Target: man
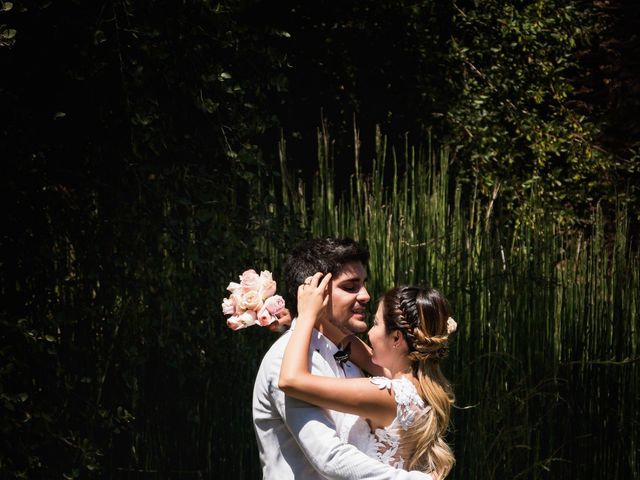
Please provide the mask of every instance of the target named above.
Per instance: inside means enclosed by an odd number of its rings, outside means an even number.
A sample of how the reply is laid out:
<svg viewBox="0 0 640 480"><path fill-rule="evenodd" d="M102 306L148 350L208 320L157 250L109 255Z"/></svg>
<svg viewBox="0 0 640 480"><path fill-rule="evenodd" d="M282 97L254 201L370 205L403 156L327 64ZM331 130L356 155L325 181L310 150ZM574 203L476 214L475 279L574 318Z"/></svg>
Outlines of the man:
<svg viewBox="0 0 640 480"><path fill-rule="evenodd" d="M253 401L253 416L264 480L309 479L428 479L432 478L422 473L394 469L371 458L347 442L356 416L325 410L286 396L277 386L282 358L290 335L288 331L277 340L264 357L255 381ZM325 376L348 377L362 376L362 372L353 363L346 361L338 363L333 354L344 357L337 347L348 335L364 332L367 328L365 313L370 297L365 287L367 275L368 252L352 240L318 239L304 242L295 248L288 257L284 267L289 306L295 315L297 287L317 272L332 273L331 294L327 317L321 319L318 330L314 332L309 353L312 373Z"/></svg>

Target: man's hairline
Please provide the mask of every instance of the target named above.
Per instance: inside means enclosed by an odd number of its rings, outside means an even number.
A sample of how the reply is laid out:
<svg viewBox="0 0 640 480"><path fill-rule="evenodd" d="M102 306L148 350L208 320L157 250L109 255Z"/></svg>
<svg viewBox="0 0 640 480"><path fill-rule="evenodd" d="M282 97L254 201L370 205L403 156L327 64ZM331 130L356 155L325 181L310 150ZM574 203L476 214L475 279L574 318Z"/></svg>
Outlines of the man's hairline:
<svg viewBox="0 0 640 480"><path fill-rule="evenodd" d="M345 271L346 267L350 264L359 264L364 268L365 274L363 279L359 276L356 278L348 278L341 281L356 280L362 280L362 283L366 283L368 279L368 267L365 263L358 259L354 259L347 262L343 264L338 272L333 276L332 281L334 281Z"/></svg>

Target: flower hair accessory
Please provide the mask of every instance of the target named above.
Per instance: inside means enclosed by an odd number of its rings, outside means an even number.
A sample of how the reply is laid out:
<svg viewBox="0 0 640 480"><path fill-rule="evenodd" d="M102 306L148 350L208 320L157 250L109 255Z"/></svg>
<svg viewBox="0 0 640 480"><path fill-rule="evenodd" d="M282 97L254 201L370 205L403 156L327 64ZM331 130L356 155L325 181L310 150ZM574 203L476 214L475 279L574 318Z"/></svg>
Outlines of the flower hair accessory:
<svg viewBox="0 0 640 480"><path fill-rule="evenodd" d="M230 316L227 320L227 326L233 330L243 329L253 325L266 326L277 320L276 314L285 308L285 300L279 295L275 295L276 289L276 283L273 279L270 271L261 271L260 275L254 269L248 269L239 276L240 283L230 282L227 288L230 293L229 297L225 298L221 306L224 314Z"/></svg>
<svg viewBox="0 0 640 480"><path fill-rule="evenodd" d="M457 324L455 320L451 317L450 316L447 320L447 335L449 335L454 332L455 332L457 328Z"/></svg>

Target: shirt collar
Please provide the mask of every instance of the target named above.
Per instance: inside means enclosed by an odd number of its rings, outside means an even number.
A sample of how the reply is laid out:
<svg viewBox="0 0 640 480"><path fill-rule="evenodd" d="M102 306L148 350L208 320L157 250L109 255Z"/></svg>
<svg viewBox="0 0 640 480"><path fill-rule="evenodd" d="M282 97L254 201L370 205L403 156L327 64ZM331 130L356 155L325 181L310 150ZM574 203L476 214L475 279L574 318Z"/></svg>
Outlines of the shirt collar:
<svg viewBox="0 0 640 480"><path fill-rule="evenodd" d="M322 354L323 357L328 358L332 357L339 349L336 345L319 331L315 327L312 332L310 346L311 344L311 348ZM297 321L297 318L293 318L291 325L291 330L293 330Z"/></svg>

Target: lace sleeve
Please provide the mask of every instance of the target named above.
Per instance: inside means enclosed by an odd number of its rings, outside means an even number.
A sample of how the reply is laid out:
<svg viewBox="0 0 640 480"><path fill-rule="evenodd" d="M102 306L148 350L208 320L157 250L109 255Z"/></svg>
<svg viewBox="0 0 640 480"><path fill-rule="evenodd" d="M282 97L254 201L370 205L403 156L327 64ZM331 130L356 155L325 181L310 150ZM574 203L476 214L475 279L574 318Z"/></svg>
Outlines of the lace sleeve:
<svg viewBox="0 0 640 480"><path fill-rule="evenodd" d="M421 411L426 412L430 407L425 408L425 404L421 397L419 396L413 383L404 377L392 381L395 398L397 405L397 420L405 431L412 425L417 413Z"/></svg>
<svg viewBox="0 0 640 480"><path fill-rule="evenodd" d="M384 377L377 376L375 377L371 377L370 380L374 385L378 386L379 389L382 390L386 389L391 390L392 384L392 380L388 378Z"/></svg>
<svg viewBox="0 0 640 480"><path fill-rule="evenodd" d="M431 406L425 406L424 402L417 392L415 387L411 381L404 377L397 379L391 379L384 377L373 377L369 380L381 390L386 389L393 391L397 407L396 418L402 428L406 430L412 425L418 411L427 412Z"/></svg>

